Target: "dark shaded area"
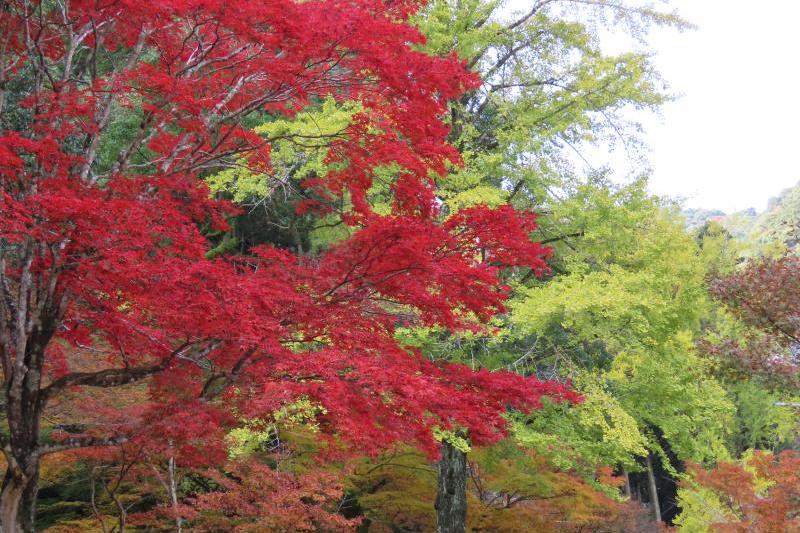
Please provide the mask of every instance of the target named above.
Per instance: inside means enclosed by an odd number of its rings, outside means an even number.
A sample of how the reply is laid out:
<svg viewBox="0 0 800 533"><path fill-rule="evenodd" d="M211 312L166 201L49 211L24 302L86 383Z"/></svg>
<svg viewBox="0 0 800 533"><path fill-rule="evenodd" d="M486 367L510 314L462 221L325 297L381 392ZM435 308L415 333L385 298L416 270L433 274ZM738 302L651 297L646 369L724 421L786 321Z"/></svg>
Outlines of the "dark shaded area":
<svg viewBox="0 0 800 533"><path fill-rule="evenodd" d="M660 457L656 455L653 461L653 468L661 511L663 521L672 526L674 518L681 512L677 502L677 480L665 469ZM648 478L643 459L642 461L642 471L629 473L632 500L650 505L650 495L648 485ZM684 472L684 465L671 449L658 428L651 428L670 461L672 467L679 472Z"/></svg>

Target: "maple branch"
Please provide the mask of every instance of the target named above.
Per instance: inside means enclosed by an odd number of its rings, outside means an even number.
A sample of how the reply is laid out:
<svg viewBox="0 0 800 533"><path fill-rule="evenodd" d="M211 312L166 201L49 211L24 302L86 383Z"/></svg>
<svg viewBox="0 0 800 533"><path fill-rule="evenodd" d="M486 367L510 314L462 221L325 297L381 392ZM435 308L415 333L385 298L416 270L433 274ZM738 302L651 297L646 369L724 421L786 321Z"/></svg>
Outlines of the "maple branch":
<svg viewBox="0 0 800 533"><path fill-rule="evenodd" d="M23 384L21 377L25 375L27 369L25 365L25 356L28 338L28 310L30 295L33 285L33 279L31 269L34 254L32 248L32 240L28 238L25 244L25 250L21 257L23 264L20 277L17 300L17 312L15 328L13 332L14 348L16 356L13 367L4 377L8 388L8 396L20 398Z"/></svg>
<svg viewBox="0 0 800 533"><path fill-rule="evenodd" d="M772 317L770 311L762 305L757 306L752 306L760 312L769 327L773 329L777 332L784 335L795 343L800 344L800 339L794 334L783 326L779 324L779 321Z"/></svg>
<svg viewBox="0 0 800 533"><path fill-rule="evenodd" d="M205 383L199 396L202 400L209 400L219 394L232 383L236 380L243 370L251 356L256 352L257 348L255 346L245 351L237 361L229 372L220 373L216 373L209 378Z"/></svg>
<svg viewBox="0 0 800 533"><path fill-rule="evenodd" d="M94 372L74 372L57 379L41 390L40 395L43 406L53 397L68 387L77 386L110 387L120 386L141 380L166 369L174 359L180 356L185 349L193 344L186 341L157 364L145 366L107 369Z"/></svg>
<svg viewBox="0 0 800 533"><path fill-rule="evenodd" d="M106 526L103 516L99 511L97 506L96 489L96 484L95 471L99 468L95 466L91 469L90 476L90 501L92 510L94 515L96 519L99 523L103 532L104 533L108 533L108 529Z"/></svg>
<svg viewBox="0 0 800 533"><path fill-rule="evenodd" d="M85 159L80 171L80 178L85 181L89 175L90 170L95 161L100 143L101 134L105 131L110 122L112 109L114 101L114 91L109 88L100 103L95 114L95 122L97 129L87 138L84 146L85 154ZM143 51L146 39L150 32L147 28L142 28L136 43L125 65L117 74L120 72L130 70L134 68Z"/></svg>

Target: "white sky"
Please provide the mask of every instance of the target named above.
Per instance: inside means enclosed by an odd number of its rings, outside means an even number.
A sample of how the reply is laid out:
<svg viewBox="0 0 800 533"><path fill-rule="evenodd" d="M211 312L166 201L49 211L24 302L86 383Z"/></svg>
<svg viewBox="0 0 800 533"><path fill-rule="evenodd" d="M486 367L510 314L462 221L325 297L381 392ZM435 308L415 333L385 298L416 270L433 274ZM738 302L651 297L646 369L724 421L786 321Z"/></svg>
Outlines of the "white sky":
<svg viewBox="0 0 800 533"><path fill-rule="evenodd" d="M656 51L655 63L673 92L684 96L663 108L662 117L641 117L646 129L646 141L652 149L649 159L652 167L651 189L658 194L684 198L686 206L716 208L729 212L750 207L763 211L769 198L800 181L800 0L761 0L754 2L739 0L673 0L670 4L699 28L681 33L656 28L648 40L651 49Z"/></svg>

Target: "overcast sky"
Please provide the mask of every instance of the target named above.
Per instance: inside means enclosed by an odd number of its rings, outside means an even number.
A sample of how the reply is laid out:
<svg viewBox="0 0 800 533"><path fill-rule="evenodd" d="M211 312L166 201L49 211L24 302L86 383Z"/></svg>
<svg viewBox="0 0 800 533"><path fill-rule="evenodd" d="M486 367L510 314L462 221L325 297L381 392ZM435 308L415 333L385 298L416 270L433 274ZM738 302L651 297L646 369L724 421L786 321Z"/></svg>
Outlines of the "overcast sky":
<svg viewBox="0 0 800 533"><path fill-rule="evenodd" d="M673 91L684 96L664 107L662 118L644 117L653 171L651 183L652 192L685 198L685 205L692 207L715 207L729 212L750 207L763 211L769 198L800 181L800 0L761 0L757 2L738 0L673 0L670 4L699 28L679 34L672 30L655 30L648 42L656 54L654 61Z"/></svg>

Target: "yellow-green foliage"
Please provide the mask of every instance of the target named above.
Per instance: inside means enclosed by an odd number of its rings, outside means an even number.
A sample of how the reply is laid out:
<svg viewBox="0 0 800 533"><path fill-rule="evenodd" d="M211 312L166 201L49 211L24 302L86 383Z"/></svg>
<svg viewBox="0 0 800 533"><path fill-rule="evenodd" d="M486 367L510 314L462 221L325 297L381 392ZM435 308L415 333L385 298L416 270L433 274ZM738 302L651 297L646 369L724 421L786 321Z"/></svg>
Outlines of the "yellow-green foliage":
<svg viewBox="0 0 800 533"><path fill-rule="evenodd" d="M644 455L646 440L640 431L636 421L607 389L606 385L598 376L585 372L578 375L574 384L576 388L583 396L583 402L576 406L546 402L544 408L528 417L516 416L512 418L512 433L519 443L533 448L549 460L552 465L563 470L573 470L589 478L599 466L611 464L622 464L630 468L635 466L634 457Z"/></svg>
<svg viewBox="0 0 800 533"><path fill-rule="evenodd" d="M466 0L455 5L447 0L437 0L429 3L413 21L423 32L427 38L424 49L433 54L445 54L455 51L463 58L473 57L485 48L487 44L497 38L501 26L495 21L487 21L504 3L499 0ZM484 21L484 24L475 24L476 20Z"/></svg>
<svg viewBox="0 0 800 533"><path fill-rule="evenodd" d="M715 523L723 523L732 518L721 503L717 495L711 490L700 487L687 488L682 486L678 491L678 503L682 512L674 519L674 524L681 533L714 533L710 526Z"/></svg>
<svg viewBox="0 0 800 533"><path fill-rule="evenodd" d="M435 511L432 504L436 497L436 469L423 455L412 449L403 449L392 453L388 453L370 460L364 460L347 479L347 489L358 496L358 504L367 519L372 523L369 530L378 532L395 530L414 531L435 531Z"/></svg>
<svg viewBox="0 0 800 533"><path fill-rule="evenodd" d="M602 53L596 29L611 24L617 30L639 33L651 24L680 26L684 24L677 16L646 8L630 10L602 2L588 2L583 6L576 6L570 21L559 15L557 6L541 5L532 16L525 17L511 2L500 0L434 0L427 4L415 21L427 38L424 50L437 55L456 52L487 81L469 104L453 102L454 143L460 148L465 165L441 183L439 193L450 212L478 203L494 205L508 200L508 186L524 185L525 194L517 195L514 202L523 205L532 200L536 208L564 192L565 171L570 165L565 154L584 142L616 139L624 129L626 148L637 145L633 128L624 128L628 120L619 113L624 106L655 107L666 100L662 85L644 54L627 53L611 56ZM509 50L515 51L499 63Z"/></svg>
<svg viewBox="0 0 800 533"><path fill-rule="evenodd" d="M317 428L316 419L318 415L327 413L325 408L305 397L302 397L285 406L281 409L273 413L273 418L276 423L289 426L296 425L304 425L316 430Z"/></svg>
<svg viewBox="0 0 800 533"><path fill-rule="evenodd" d="M273 427L269 425L264 426L253 421L246 421L242 427L235 428L228 433L226 437L228 444L228 451L229 457L233 459L248 456L258 451L264 446L274 439Z"/></svg>
<svg viewBox="0 0 800 533"><path fill-rule="evenodd" d="M323 176L330 170L326 161L331 141L340 136L344 135L354 115L362 109L360 103L349 101L339 103L329 96L318 106L311 107L289 119L278 118L256 127L254 131L271 144L272 173L254 173L244 165L222 171L209 177L207 181L213 192L223 191L230 194L235 202L243 202L269 196L280 181L285 181L289 176L299 179L314 176Z"/></svg>
<svg viewBox="0 0 800 533"><path fill-rule="evenodd" d="M730 274L734 271L746 246L740 241L733 239L728 231L720 223L709 221L698 236L703 263L707 265L707 269L714 275L723 276Z"/></svg>
<svg viewBox="0 0 800 533"><path fill-rule="evenodd" d="M642 197L642 184L617 191L603 187L587 187L578 198L565 202L559 209L561 216L570 220L572 227L583 232L579 250L572 252L567 250L560 257L571 275L561 276L546 284L523 289L522 297L512 303L512 321L523 333L540 333L554 320L582 337L602 339L612 351L634 344L645 346L657 345L679 329L699 327L699 316L707 305L703 278L705 270L695 243L683 230L679 221L672 217L653 200Z"/></svg>
<svg viewBox="0 0 800 533"><path fill-rule="evenodd" d="M491 207L495 207L507 203L507 194L497 188L477 185L462 191L446 192L442 194L443 199L447 200L450 207L456 211L461 209L478 205L485 205ZM469 176L465 173L458 177L463 180Z"/></svg>
<svg viewBox="0 0 800 533"><path fill-rule="evenodd" d="M298 428L306 432L316 433L319 429L315 418L320 414L325 414L325 409L307 398L303 397L285 406L281 409L273 413L269 420L259 419L242 420L242 425L230 431L226 437L228 448L229 457L233 459L249 456L261 450L275 440L278 430Z"/></svg>
<svg viewBox="0 0 800 533"><path fill-rule="evenodd" d="M681 221L655 199L646 195L642 182L619 188L589 182L556 208L558 214L584 233L578 247L564 250L560 260L568 273L546 283L519 289L520 296L511 303L512 312L510 320L519 334L543 336L554 323L567 331L572 338L585 342L600 342L613 357L610 368L596 373L606 393L616 399L616 406L636 421L638 432L627 431L627 435L648 434L650 428L657 427L681 458L708 461L726 458L725 438L733 420L734 407L723 387L712 376L712 366L695 353L694 343L701 330L701 321L713 308L705 288L706 261L696 241L684 231ZM648 438L647 447L663 455L656 438ZM594 405L602 412L601 402Z"/></svg>
<svg viewBox="0 0 800 533"><path fill-rule="evenodd" d="M778 393L770 392L754 381L745 381L731 385L730 390L736 409L736 425L734 433L734 450L739 451L755 448L777 451L790 445L800 432L800 417L795 409L780 406L775 403L787 399ZM788 399L788 401L797 401L797 397Z"/></svg>
<svg viewBox="0 0 800 533"><path fill-rule="evenodd" d="M651 351L632 350L619 353L606 377L625 407L639 422L643 430L649 427L658 427L680 459L704 462L713 462L729 458L726 442L729 432L733 425L735 408L722 385L709 375L708 362L694 354L693 337L684 330ZM648 447L664 455L656 438L651 438Z"/></svg>
<svg viewBox="0 0 800 533"><path fill-rule="evenodd" d="M433 430L433 437L439 442L446 442L452 445L456 449L466 453L470 452L471 448L469 440L458 432L457 431L445 430L435 427Z"/></svg>

